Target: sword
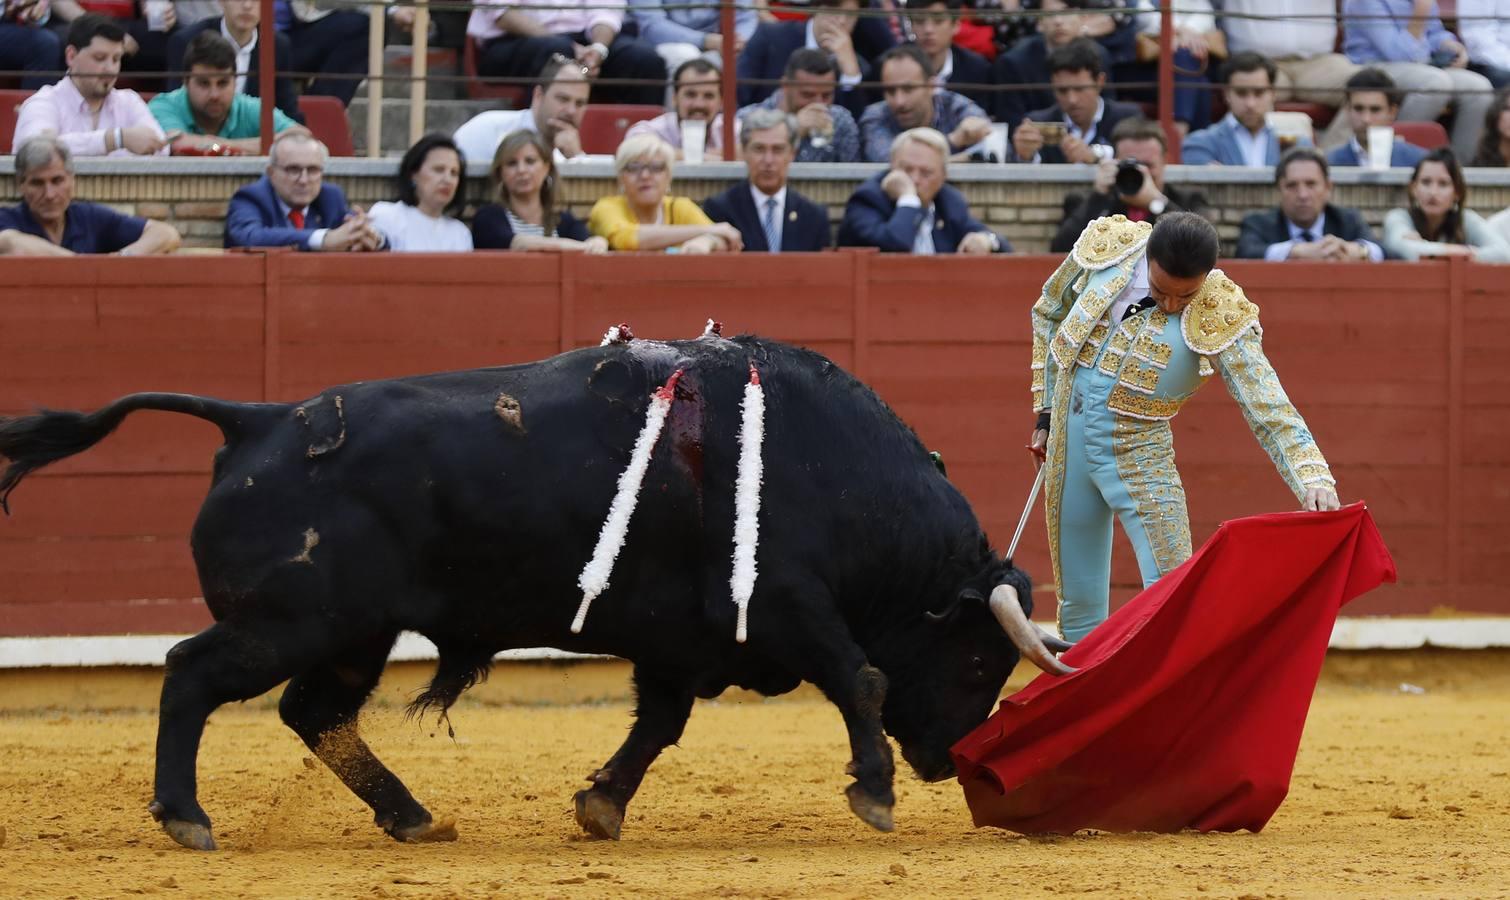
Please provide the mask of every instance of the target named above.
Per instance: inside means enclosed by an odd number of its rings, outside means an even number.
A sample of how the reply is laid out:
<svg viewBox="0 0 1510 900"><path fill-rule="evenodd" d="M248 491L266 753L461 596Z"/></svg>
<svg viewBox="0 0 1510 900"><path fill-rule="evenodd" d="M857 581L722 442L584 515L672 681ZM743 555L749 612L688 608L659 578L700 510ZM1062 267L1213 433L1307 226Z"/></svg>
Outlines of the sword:
<svg viewBox="0 0 1510 900"><path fill-rule="evenodd" d="M1037 474L1028 499L1012 539L1005 558L1010 561L1015 557L1015 552L1028 519L1032 511L1043 484L1046 466L1042 464L1037 468Z"/></svg>

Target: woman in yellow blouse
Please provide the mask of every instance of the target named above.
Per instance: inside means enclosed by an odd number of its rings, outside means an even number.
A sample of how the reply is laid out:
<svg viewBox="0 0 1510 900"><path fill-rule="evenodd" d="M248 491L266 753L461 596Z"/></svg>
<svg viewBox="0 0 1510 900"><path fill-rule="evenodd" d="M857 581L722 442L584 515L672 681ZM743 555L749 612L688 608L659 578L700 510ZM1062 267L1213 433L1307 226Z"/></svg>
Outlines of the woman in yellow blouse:
<svg viewBox="0 0 1510 900"><path fill-rule="evenodd" d="M622 141L615 154L615 164L622 191L620 195L605 197L596 202L590 213L589 231L607 240L611 249L617 251L660 251L690 253L704 253L741 250L742 243L739 231L728 223L713 223L690 198L668 196L675 150L667 143L655 135L639 135Z"/></svg>

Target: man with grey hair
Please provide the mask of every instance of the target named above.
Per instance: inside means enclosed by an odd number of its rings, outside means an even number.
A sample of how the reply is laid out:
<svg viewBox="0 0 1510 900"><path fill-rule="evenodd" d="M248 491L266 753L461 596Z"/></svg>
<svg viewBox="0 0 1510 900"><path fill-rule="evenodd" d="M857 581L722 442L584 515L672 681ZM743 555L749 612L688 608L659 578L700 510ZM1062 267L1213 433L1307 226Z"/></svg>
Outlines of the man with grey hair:
<svg viewBox="0 0 1510 900"><path fill-rule="evenodd" d="M75 179L72 153L64 142L50 133L28 139L18 147L15 157L16 178L23 202L19 206L0 209L0 254L23 256L66 256L78 254L115 254L124 256L171 253L180 245L180 233L165 223L124 215L102 205L74 200Z"/></svg>
<svg viewBox="0 0 1510 900"><path fill-rule="evenodd" d="M890 150L890 169L864 180L848 201L837 239L840 246L872 246L884 251L923 255L958 253L981 254L1012 251L1008 242L971 216L966 198L959 191L945 183L950 146L944 135L931 127L917 127L902 132L893 140Z"/></svg>
<svg viewBox="0 0 1510 900"><path fill-rule="evenodd" d="M383 249L385 242L360 207L349 207L342 191L335 185L323 185L323 172L329 153L323 144L306 132L287 131L278 136L270 148L266 173L261 179L238 190L229 203L224 241L226 247L271 247L292 246L304 251L351 252Z"/></svg>
<svg viewBox="0 0 1510 900"><path fill-rule="evenodd" d="M742 155L747 167L748 178L724 192L709 198L703 204L705 212L713 221L731 223L741 232L745 252L817 252L831 245L831 230L827 210L788 188L788 171L796 152L798 128L795 116L777 109L759 108L744 116L740 133Z"/></svg>

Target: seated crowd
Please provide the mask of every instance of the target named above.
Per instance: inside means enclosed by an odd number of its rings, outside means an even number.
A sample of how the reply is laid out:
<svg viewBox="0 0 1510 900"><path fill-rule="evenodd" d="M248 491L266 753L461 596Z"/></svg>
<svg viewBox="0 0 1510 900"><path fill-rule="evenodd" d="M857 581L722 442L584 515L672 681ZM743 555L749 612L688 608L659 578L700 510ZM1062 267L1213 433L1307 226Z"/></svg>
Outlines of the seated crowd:
<svg viewBox="0 0 1510 900"><path fill-rule="evenodd" d="M1051 250L1066 251L1089 220L1114 213L1151 221L1173 209L1210 213L1202 195L1163 183L1174 136L1184 163L1273 169L1280 206L1244 219L1238 255L1270 259L1408 259L1456 253L1500 260L1509 217L1482 218L1468 209L1460 160L1502 167L1510 157L1510 62L1483 17L1464 16L1462 38L1445 28L1433 5L1409 0L1346 0L1340 27L1331 0L1294 0L1281 18L1242 0L1184 2L1175 15L1177 135L1148 120L1140 87L1157 64L1159 20L1156 0L1038 0L1036 16L975 16L957 0L903 0L857 16L863 0L811 0L807 17L776 19L741 2L735 18L737 59L725 62L718 11L639 1L615 8L593 0L476 0L467 27L481 74L537 79L525 109L483 111L449 135L427 135L400 161L396 201L351 208L337 187L322 182L328 150L298 119L297 86L280 74L266 175L230 200L225 233L227 247L293 246L310 251L526 249L563 251L776 252L863 245L901 253L1010 253L1008 242L972 217L964 195L946 182L950 166L982 161L1021 165L1068 163L1095 167L1090 191L1068 195ZM0 22L0 59L37 59L39 34L50 34L64 77L38 86L18 110L13 149L23 205L7 210L0 253L41 252L39 240L72 252L151 252L177 246L158 230L71 198L74 156L259 153L262 141L255 50L260 13L254 0L174 4L145 31L137 20L96 13L72 0L44 0ZM351 11L280 0L275 57L325 91L349 99L365 66L366 16L361 21L362 66L343 49L358 33ZM613 158L621 190L578 219L561 202L562 162L586 155L580 131L589 103L661 103L666 112L631 125ZM1356 212L1330 205L1331 168L1383 164L1413 170L1402 208L1390 212L1379 240ZM722 65L739 73L732 157L745 163L748 179L701 202L672 192L674 166L707 153L724 156ZM787 187L791 162L870 162L889 166L857 187L832 234L829 211ZM149 102L116 82L152 52L184 76ZM1325 131L1298 130L1274 113L1285 98L1338 107ZM492 199L464 224L464 175L468 159L490 160ZM1393 132L1396 123L1433 120L1450 112L1450 148L1417 147ZM400 29L413 25L412 8L393 6L388 21ZM190 8L206 14L184 24L177 17Z"/></svg>

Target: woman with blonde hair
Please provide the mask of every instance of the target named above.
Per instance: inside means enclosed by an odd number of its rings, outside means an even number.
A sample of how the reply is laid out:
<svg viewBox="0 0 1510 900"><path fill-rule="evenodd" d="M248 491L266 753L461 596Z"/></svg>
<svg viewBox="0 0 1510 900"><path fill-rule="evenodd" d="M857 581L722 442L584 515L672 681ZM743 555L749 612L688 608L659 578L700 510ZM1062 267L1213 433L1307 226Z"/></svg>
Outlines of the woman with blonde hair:
<svg viewBox="0 0 1510 900"><path fill-rule="evenodd" d="M1462 170L1451 149L1444 147L1432 151L1416 164L1407 188L1408 208L1395 208L1385 215L1382 245L1388 254L1405 260L1461 255L1485 262L1510 262L1510 245L1479 215L1467 207L1467 187Z"/></svg>
<svg viewBox="0 0 1510 900"><path fill-rule="evenodd" d="M598 253L607 252L608 242L603 238L590 235L586 225L566 210L557 210L557 197L560 183L551 148L540 134L527 130L517 130L507 135L497 147L490 170L496 200L477 210L472 227L475 248Z"/></svg>
<svg viewBox="0 0 1510 900"><path fill-rule="evenodd" d="M695 202L688 198L669 196L675 149L655 135L639 135L623 140L615 154L615 165L621 187L621 194L599 199L590 213L589 228L594 235L603 236L614 251L663 250L667 252L704 253L741 250L741 235L735 227L726 223L713 223Z"/></svg>

